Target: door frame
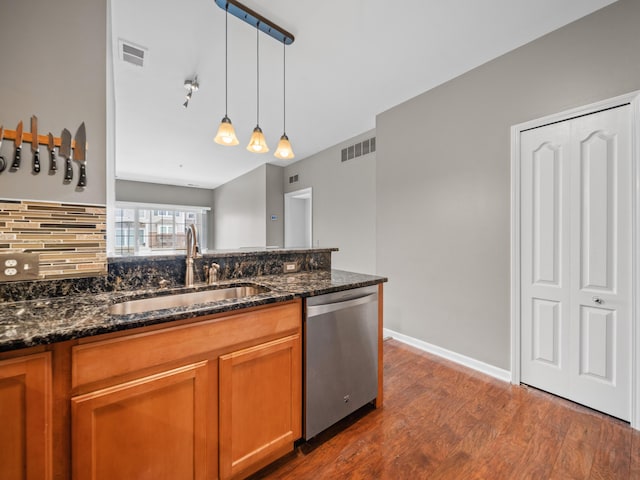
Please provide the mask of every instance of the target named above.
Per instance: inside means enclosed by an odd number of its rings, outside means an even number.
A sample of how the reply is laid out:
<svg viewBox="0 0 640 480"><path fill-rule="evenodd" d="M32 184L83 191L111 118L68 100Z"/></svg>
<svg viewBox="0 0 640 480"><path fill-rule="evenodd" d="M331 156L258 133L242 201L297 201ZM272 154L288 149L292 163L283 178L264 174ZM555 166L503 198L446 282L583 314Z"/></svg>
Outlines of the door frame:
<svg viewBox="0 0 640 480"><path fill-rule="evenodd" d="M510 262L511 270L510 314L511 336L511 384L520 384L521 378L520 356L521 352L521 303L520 260L521 256L520 181L521 177L520 164L520 135L524 131L625 105L631 105L632 141L631 151L632 199L631 211L632 216L631 235L632 278L631 320L631 410L630 415L632 428L640 431L640 353L638 349L640 345L640 220L640 90L631 93L554 114L515 125L511 127L511 254Z"/></svg>
<svg viewBox="0 0 640 480"><path fill-rule="evenodd" d="M307 234L309 236L310 242L309 248L313 247L313 188L310 187L305 188L290 192L284 194L284 247L288 249L288 239L291 235L290 230L291 201L297 198L303 198L309 201L308 208L309 212L309 224Z"/></svg>

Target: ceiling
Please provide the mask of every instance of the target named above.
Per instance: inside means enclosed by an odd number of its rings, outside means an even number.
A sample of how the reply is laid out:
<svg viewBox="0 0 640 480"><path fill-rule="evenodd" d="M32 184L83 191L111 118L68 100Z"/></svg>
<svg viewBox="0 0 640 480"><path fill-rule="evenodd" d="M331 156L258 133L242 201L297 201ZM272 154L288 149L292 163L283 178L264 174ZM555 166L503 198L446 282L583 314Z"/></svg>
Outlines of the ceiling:
<svg viewBox="0 0 640 480"><path fill-rule="evenodd" d="M376 0L247 0L243 3L295 35L295 43L286 47L287 67L287 131L298 160L374 128L376 115L498 56L607 5L615 0L402 0L395 2ZM245 148L256 122L256 29L229 15L229 114L241 143L235 147L224 147L212 141L224 112L224 11L211 0L160 1L154 0L111 0L115 103L116 178L156 183L214 188L267 162L282 166L291 162L277 160L272 154L283 131L283 45L260 33L260 122L271 151L265 154L251 154ZM117 52L120 39L148 49L143 68L123 62ZM186 109L182 106L185 96L184 81L197 74L200 86Z"/></svg>

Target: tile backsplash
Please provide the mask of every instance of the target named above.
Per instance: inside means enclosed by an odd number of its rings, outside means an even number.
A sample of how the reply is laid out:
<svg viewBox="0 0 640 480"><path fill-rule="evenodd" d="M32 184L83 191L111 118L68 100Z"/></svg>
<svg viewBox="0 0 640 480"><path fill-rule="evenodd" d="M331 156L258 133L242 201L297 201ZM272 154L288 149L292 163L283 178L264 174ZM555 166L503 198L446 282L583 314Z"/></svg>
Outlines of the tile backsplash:
<svg viewBox="0 0 640 480"><path fill-rule="evenodd" d="M30 252L39 254L40 279L72 278L103 275L107 275L106 234L106 207L100 206L34 201L10 200L0 199L0 252L8 253L15 252Z"/></svg>

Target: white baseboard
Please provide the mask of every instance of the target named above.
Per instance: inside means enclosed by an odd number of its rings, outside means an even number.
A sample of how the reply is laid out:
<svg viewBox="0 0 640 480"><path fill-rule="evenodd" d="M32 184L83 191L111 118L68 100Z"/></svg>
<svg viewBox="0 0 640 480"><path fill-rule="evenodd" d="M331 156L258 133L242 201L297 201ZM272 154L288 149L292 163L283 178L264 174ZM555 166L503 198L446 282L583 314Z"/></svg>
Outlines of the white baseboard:
<svg viewBox="0 0 640 480"><path fill-rule="evenodd" d="M384 328L383 333L384 337L390 337L398 341L454 362L477 371L483 373L500 380L507 382L511 382L511 372L509 371L460 354L412 337Z"/></svg>

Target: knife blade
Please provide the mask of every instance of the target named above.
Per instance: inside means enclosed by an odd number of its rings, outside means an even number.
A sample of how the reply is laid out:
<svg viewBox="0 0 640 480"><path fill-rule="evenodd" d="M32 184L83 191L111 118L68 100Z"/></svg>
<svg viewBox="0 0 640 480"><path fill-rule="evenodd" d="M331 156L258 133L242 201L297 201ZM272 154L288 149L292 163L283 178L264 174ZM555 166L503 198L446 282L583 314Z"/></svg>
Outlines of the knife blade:
<svg viewBox="0 0 640 480"><path fill-rule="evenodd" d="M55 143L54 138L52 133L48 133L48 146L50 153L50 162L49 171L53 173L57 172L56 156L55 147Z"/></svg>
<svg viewBox="0 0 640 480"><path fill-rule="evenodd" d="M14 160L11 166L11 171L16 171L20 168L21 158L21 151L23 135L23 123L24 122L20 121L16 129L15 148Z"/></svg>
<svg viewBox="0 0 640 480"><path fill-rule="evenodd" d="M85 123L83 122L79 127L76 133L75 137L74 160L80 162L80 173L78 182L77 187L85 187L87 183L86 170L86 134Z"/></svg>
<svg viewBox="0 0 640 480"><path fill-rule="evenodd" d="M39 157L39 147L38 136L37 123L38 121L37 116L33 115L31 118L31 135L32 133L31 149L33 153L33 173L38 175L41 167Z"/></svg>
<svg viewBox="0 0 640 480"><path fill-rule="evenodd" d="M3 156L0 153L0 173L4 171L6 167L6 162ZM2 144L4 131L4 127L0 124L0 149Z"/></svg>
<svg viewBox="0 0 640 480"><path fill-rule="evenodd" d="M65 158L65 169L64 182L69 183L73 177L73 173L71 161L71 133L66 128L62 130L61 139L61 146L59 150L59 154Z"/></svg>

